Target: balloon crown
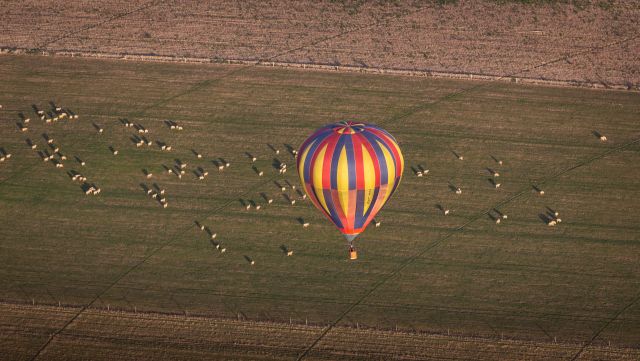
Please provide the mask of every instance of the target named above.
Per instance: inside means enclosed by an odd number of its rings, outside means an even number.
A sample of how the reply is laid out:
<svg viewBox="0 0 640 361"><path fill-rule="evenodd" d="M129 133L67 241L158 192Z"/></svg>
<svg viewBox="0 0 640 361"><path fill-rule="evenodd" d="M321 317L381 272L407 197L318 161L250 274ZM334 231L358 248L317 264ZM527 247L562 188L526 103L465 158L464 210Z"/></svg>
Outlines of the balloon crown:
<svg viewBox="0 0 640 361"><path fill-rule="evenodd" d="M331 125L334 132L341 134L353 134L365 131L366 124L358 122L346 121L342 121Z"/></svg>

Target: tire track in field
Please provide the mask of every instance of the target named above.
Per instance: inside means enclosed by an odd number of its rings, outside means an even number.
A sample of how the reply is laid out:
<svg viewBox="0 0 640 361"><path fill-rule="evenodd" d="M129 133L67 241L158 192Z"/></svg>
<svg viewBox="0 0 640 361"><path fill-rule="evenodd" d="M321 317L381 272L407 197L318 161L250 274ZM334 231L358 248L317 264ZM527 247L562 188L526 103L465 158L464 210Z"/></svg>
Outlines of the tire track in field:
<svg viewBox="0 0 640 361"><path fill-rule="evenodd" d="M68 327L89 308L123 279L133 272L166 247L172 244L179 239L181 234L196 226L193 223L188 226L177 230L173 236L163 243L159 245L147 255L123 272L110 283L89 302L81 307L77 313L66 322L58 329L49 336L47 340L29 360L36 360L51 343L56 336L60 334ZM276 179L277 175L272 178L259 182L237 196L242 197L247 194L255 191L260 187ZM237 201L236 197L232 198L210 212L207 217L216 214Z"/></svg>
<svg viewBox="0 0 640 361"><path fill-rule="evenodd" d="M94 29L115 20L117 20L140 11L145 10L149 8L161 4L167 0L152 0L135 9L126 12L120 13L96 23L87 25L75 30L70 31L59 35L55 37L45 41L37 46L37 49L41 49L53 43L73 36L88 30Z"/></svg>
<svg viewBox="0 0 640 361"><path fill-rule="evenodd" d="M614 314L606 323L602 325L582 347L574 355L570 360L572 361L576 361L588 347L592 345L592 344L600 335L605 329L618 319L618 317L635 304L640 301L640 293L631 302L625 305Z"/></svg>
<svg viewBox="0 0 640 361"><path fill-rule="evenodd" d="M372 294L389 280L400 273L408 266L431 250L444 243L471 224L486 216L495 208L499 208L516 200L531 191L532 184L529 185L486 209L478 213L459 226L455 228L446 235L439 239L433 242L421 251L410 257L398 265L396 269L384 276L360 297L357 301L353 303L325 328L317 338L297 357L297 361L304 359L315 346L341 321L354 309L361 304ZM570 166L537 182L536 185L543 185L554 181L561 176L566 174L574 170L590 164L613 153L616 153L635 144L640 143L640 138L628 142ZM640 295L635 299L615 314L613 318L611 319L592 336L591 340L578 352L572 361L575 361L588 345L592 343L606 327L614 321L624 311L640 300Z"/></svg>

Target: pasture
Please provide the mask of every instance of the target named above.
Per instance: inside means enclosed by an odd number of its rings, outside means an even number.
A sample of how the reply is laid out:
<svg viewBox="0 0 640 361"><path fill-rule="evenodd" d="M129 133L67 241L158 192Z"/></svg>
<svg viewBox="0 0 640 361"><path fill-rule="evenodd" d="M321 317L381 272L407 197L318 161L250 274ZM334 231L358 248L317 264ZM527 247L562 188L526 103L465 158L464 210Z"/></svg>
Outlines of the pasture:
<svg viewBox="0 0 640 361"><path fill-rule="evenodd" d="M379 331L390 337L426 337L436 335L494 343L526 343L529 354L514 353L512 358L545 357L602 357L595 349L608 348L609 356L632 359L640 346L640 188L637 180L640 173L640 104L637 93L409 77L336 73L243 66L130 62L7 55L0 57L0 146L13 155L0 164L0 300L23 311L3 318L0 350L18 360L33 356L54 331L86 306L91 306L54 339L41 356L80 351L72 341L81 336L86 317L105 318L105 326L121 321L99 312L118 310L133 318L138 313L192 322L240 322L300 328L287 352L298 356L320 336L326 324L336 324L317 345L325 354L309 353L310 358L345 359L399 355L393 345L374 355L364 348L346 355L340 347L323 344L360 328L375 330L353 338L363 340ZM289 205L277 184L299 184L288 145L296 148L316 127L342 119L377 123L395 135L403 151L407 168L401 186L378 217L382 226L369 228L355 241L361 259L348 262L344 239L314 207L289 186L284 193L298 201ZM33 112L32 105L49 111L50 102L78 113L79 119L46 124ZM45 132L68 158L61 169L41 160L36 151L48 149ZM171 338L174 321L155 324L163 330L156 343L147 354L151 359L163 352L162 338ZM80 183L69 178L75 170L102 189L99 195L85 195ZM143 190L155 183L166 191L167 209ZM542 220L549 209L559 211L562 222L551 228ZM179 161L188 164L181 179L166 172ZM51 325L28 328L28 320L42 320L43 314L51 314ZM267 358L269 345L256 340L251 349ZM149 129L146 135L123 125L122 118ZM509 217L498 224L487 213L495 208ZM26 131L18 130L19 112L31 118ZM410 168L420 165L430 170L427 176L415 177ZM273 164L285 161L291 170L282 176ZM136 147L135 136L145 136L153 145ZM203 181L193 173L199 166L210 173ZM196 221L217 234L214 240L196 225ZM89 337L80 349L88 353L94 343ZM183 131L171 130L167 119L182 125ZM114 337L132 329L121 323ZM231 164L219 172L220 157ZM477 357L452 352L445 357ZM35 150L26 144L27 137L38 145ZM158 143L171 145L172 151L162 150ZM594 131L607 136L607 142L599 140ZM476 358L496 358L488 352ZM537 342L551 347L528 347ZM275 201L268 205L261 193ZM258 177L252 165L265 173ZM258 157L254 164L245 153ZM283 249L295 251L290 258Z"/></svg>

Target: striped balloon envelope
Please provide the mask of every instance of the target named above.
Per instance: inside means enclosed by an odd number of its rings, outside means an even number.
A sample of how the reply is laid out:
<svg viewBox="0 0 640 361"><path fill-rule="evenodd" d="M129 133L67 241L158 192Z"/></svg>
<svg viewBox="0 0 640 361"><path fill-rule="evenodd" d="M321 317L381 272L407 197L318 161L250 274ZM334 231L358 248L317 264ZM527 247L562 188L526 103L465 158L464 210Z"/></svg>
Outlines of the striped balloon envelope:
<svg viewBox="0 0 640 361"><path fill-rule="evenodd" d="M298 152L297 163L299 175L305 191L314 204L344 235L350 244L356 236L363 231L385 204L397 188L402 176L404 165L402 153L394 137L380 127L370 124L344 121L324 126L316 131L303 143Z"/></svg>

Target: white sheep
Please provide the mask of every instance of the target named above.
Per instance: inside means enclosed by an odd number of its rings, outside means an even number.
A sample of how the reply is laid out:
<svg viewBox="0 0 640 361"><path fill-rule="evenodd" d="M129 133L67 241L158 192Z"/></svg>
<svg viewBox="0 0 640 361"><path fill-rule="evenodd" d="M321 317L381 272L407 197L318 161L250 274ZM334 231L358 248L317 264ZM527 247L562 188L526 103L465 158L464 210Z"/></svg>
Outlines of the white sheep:
<svg viewBox="0 0 640 361"><path fill-rule="evenodd" d="M449 209L445 209L443 212L444 215L448 215L450 212L450 210Z"/></svg>
<svg viewBox="0 0 640 361"><path fill-rule="evenodd" d="M607 141L607 137L603 135L602 135L599 137L600 141L604 142Z"/></svg>
<svg viewBox="0 0 640 361"><path fill-rule="evenodd" d="M374 222L375 227L380 227L381 223L381 221L376 221L375 219L373 220Z"/></svg>
<svg viewBox="0 0 640 361"><path fill-rule="evenodd" d="M288 250L286 254L288 256L292 256L293 255L293 251L289 250Z"/></svg>
<svg viewBox="0 0 640 361"><path fill-rule="evenodd" d="M462 194L462 192L461 188L456 188L456 189L455 193L459 195L460 194Z"/></svg>
<svg viewBox="0 0 640 361"><path fill-rule="evenodd" d="M303 228L305 228L309 227L309 222L304 222L303 224Z"/></svg>
<svg viewBox="0 0 640 361"><path fill-rule="evenodd" d="M494 186L496 189L501 187L501 183L495 183Z"/></svg>

